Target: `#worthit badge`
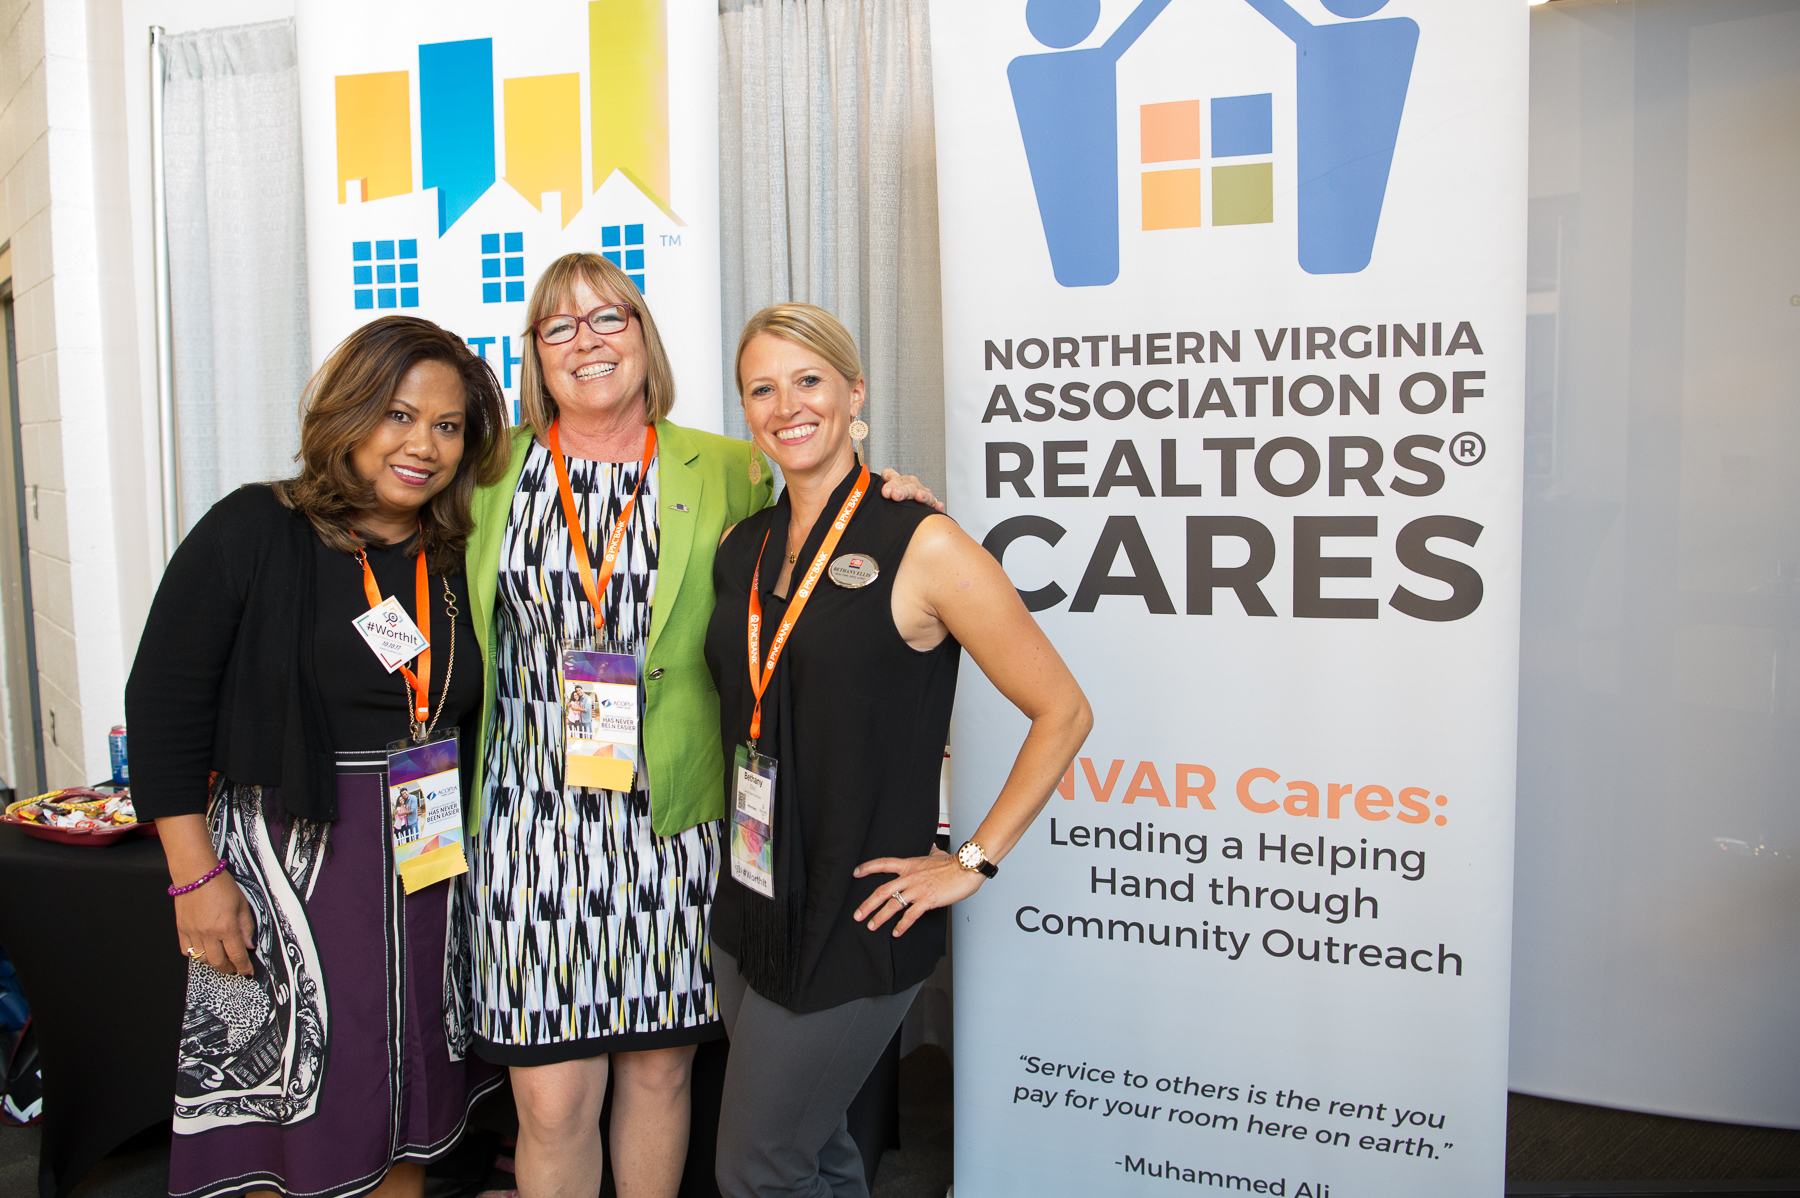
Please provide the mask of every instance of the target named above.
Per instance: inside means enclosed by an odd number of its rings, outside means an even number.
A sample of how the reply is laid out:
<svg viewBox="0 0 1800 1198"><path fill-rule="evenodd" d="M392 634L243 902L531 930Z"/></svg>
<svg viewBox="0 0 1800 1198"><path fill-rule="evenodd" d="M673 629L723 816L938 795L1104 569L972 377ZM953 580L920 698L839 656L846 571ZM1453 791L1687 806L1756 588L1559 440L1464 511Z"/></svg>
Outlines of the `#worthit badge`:
<svg viewBox="0 0 1800 1198"><path fill-rule="evenodd" d="M402 607L396 597L391 596L353 620L353 624L390 675L402 664L416 656L428 646L428 641Z"/></svg>

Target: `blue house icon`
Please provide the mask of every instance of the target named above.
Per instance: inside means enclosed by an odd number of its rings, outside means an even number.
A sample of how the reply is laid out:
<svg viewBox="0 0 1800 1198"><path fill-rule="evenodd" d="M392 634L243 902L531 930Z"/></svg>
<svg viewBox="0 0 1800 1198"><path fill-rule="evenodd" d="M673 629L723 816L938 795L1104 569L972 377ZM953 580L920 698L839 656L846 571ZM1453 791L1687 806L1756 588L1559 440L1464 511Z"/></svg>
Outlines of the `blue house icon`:
<svg viewBox="0 0 1800 1198"><path fill-rule="evenodd" d="M1299 263L1311 274L1356 273L1367 267L1371 259L1419 36L1419 26L1407 17L1313 25L1282 0L1245 0L1297 45ZM1363 18L1383 8L1388 0L1320 0L1328 10L1343 18Z"/></svg>
<svg viewBox="0 0 1800 1198"><path fill-rule="evenodd" d="M1362 20L1383 8L1388 0L1319 0L1343 22L1313 25L1283 0L1244 0L1297 46L1298 255L1301 268L1311 274L1356 273L1369 266L1419 38L1419 26L1408 18ZM1018 56L1008 65L1008 76L1055 278L1062 286L1106 286L1119 274L1117 62L1167 6L1170 0L1143 0L1101 47L1067 50L1090 36L1099 20L1100 0L1028 0L1027 27L1052 52Z"/></svg>

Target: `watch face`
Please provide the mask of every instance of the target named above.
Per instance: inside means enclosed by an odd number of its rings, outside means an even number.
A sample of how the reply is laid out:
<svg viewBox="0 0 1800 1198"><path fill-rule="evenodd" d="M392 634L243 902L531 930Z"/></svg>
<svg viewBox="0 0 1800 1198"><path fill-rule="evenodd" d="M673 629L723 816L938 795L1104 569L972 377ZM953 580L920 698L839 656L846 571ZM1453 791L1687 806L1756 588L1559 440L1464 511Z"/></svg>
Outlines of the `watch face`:
<svg viewBox="0 0 1800 1198"><path fill-rule="evenodd" d="M970 842L961 847L958 852L958 859L963 868L972 870L977 869L983 858L983 854L977 846Z"/></svg>

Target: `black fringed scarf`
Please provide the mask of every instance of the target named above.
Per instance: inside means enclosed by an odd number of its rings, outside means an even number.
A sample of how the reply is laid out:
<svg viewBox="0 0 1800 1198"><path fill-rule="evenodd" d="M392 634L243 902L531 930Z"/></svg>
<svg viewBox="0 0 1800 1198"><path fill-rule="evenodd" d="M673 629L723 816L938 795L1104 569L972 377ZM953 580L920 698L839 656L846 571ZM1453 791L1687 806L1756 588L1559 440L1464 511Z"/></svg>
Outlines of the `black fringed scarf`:
<svg viewBox="0 0 1800 1198"><path fill-rule="evenodd" d="M761 751L778 761L774 793L773 900L742 886L739 970L751 987L768 1000L791 1008L799 994L803 935L807 902L806 848L797 775L791 677L785 652L764 695ZM785 488L776 503L761 564L764 639L762 651L766 658L768 642L787 610L787 600L772 593L783 562L792 513L790 498ZM844 503L860 471L854 467L834 490L800 550L787 586L790 597L822 544L840 506ZM795 635L806 621L803 613Z"/></svg>
<svg viewBox="0 0 1800 1198"><path fill-rule="evenodd" d="M797 996L807 894L804 836L794 763L792 695L785 663L778 662L776 674L765 697L762 753L776 757L777 767L773 801L774 841L772 850L774 898L769 898L742 886L739 969L750 986L767 999L790 1008ZM786 610L785 601L764 596L764 611L772 628Z"/></svg>

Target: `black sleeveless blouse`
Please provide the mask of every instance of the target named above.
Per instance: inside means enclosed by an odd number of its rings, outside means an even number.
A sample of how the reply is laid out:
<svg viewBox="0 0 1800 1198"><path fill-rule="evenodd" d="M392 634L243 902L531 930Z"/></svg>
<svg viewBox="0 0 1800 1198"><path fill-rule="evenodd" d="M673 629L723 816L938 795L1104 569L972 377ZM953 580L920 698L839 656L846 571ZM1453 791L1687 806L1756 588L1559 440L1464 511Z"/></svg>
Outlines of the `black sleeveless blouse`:
<svg viewBox="0 0 1800 1198"><path fill-rule="evenodd" d="M761 752L777 758L775 869L778 900L785 899L792 951L776 978L767 968L768 914L781 906L745 889L722 868L712 918L712 941L738 960L746 978L759 993L801 1014L822 1010L856 999L897 993L927 978L946 949L947 911L928 911L902 938L892 936L895 919L876 932L851 917L858 905L893 875L852 876L856 865L873 858L923 856L931 849L937 828L939 780L960 663L960 646L952 636L924 653L906 644L892 618L892 586L912 536L932 508L882 498L876 478L840 540L833 559L851 553L874 559L880 572L871 584L850 590L822 577L785 647L763 701ZM785 492L776 504L742 521L719 547L714 566L715 605L705 642L706 658L719 692L722 736L729 762L733 748L746 742L755 699L747 669L748 596L758 548L769 533L762 562L763 654L788 605L771 591L782 564L792 507ZM855 480L854 470L839 484L799 555L789 592L810 563Z"/></svg>

